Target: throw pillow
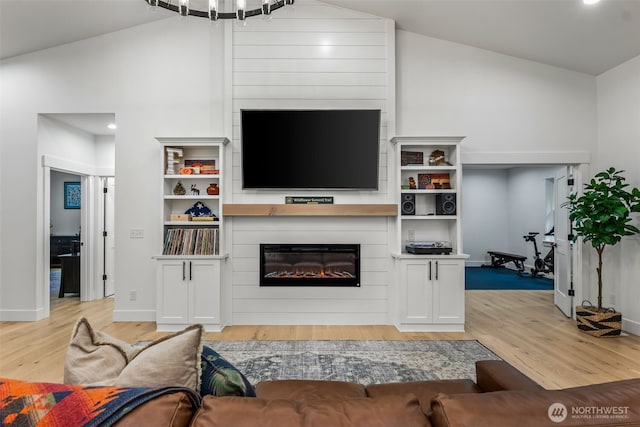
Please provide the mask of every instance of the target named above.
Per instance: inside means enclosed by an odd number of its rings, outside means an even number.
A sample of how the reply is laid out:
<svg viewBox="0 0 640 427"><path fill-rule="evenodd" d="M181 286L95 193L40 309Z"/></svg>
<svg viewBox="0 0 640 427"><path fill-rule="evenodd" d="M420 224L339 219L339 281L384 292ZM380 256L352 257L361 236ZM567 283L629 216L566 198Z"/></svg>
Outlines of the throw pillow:
<svg viewBox="0 0 640 427"><path fill-rule="evenodd" d="M202 349L202 339L203 329L202 325L197 324L188 327L183 331L158 339L142 349L124 368L116 380L114 385L131 387L148 386L181 386L190 388L198 392L200 391L200 379L201 373L200 356Z"/></svg>
<svg viewBox="0 0 640 427"><path fill-rule="evenodd" d="M187 387L199 392L201 371L200 356L202 349L203 326L199 325L192 325L181 331L159 339L142 348L136 347L101 332L94 331L85 318L80 318L74 329L65 360L64 379L65 384L75 384L101 386L147 387L178 386Z"/></svg>
<svg viewBox="0 0 640 427"><path fill-rule="evenodd" d="M65 384L102 385L111 385L130 360L135 356L139 349L125 342L98 331L94 331L85 317L78 319L73 330L65 360L63 380Z"/></svg>
<svg viewBox="0 0 640 427"><path fill-rule="evenodd" d="M204 345L202 350L201 357L202 372L200 393L203 397L204 395L227 396L237 396L254 397L256 396L254 388L245 376L235 367L209 346Z"/></svg>

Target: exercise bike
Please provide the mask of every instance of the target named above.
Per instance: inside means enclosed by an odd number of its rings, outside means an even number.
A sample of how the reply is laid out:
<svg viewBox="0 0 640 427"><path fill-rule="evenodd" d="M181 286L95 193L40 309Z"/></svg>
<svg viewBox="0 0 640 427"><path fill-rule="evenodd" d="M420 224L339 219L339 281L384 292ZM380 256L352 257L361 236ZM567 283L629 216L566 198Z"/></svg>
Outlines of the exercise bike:
<svg viewBox="0 0 640 427"><path fill-rule="evenodd" d="M523 237L527 242L529 241L533 242L535 255L534 258L534 266L531 270L531 274L535 277L542 273L554 273L554 251L556 244L552 242L550 249L546 255L542 258L537 246L536 237L539 233L537 232L529 232L529 234ZM547 234L553 234L551 232Z"/></svg>

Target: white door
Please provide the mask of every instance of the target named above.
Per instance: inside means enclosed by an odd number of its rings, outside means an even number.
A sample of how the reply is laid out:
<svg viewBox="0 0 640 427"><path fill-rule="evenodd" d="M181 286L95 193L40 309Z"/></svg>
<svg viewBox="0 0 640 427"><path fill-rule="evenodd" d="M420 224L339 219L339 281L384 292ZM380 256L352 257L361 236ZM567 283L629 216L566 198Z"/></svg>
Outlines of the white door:
<svg viewBox="0 0 640 427"><path fill-rule="evenodd" d="M571 317L573 308L573 298L568 294L571 287L571 249L570 242L568 237L570 228L570 224L568 216L568 209L562 206L567 200L569 194L568 173L568 167L565 166L557 170L555 176L554 192L555 196L554 217L555 257L554 255L554 303L567 317Z"/></svg>
<svg viewBox="0 0 640 427"><path fill-rule="evenodd" d="M115 186L113 177L108 177L104 179L104 188L107 190L104 194L104 230L107 234L104 238L104 275L106 275L106 279L104 283L104 297L115 295L115 273L114 262L115 252L114 208Z"/></svg>

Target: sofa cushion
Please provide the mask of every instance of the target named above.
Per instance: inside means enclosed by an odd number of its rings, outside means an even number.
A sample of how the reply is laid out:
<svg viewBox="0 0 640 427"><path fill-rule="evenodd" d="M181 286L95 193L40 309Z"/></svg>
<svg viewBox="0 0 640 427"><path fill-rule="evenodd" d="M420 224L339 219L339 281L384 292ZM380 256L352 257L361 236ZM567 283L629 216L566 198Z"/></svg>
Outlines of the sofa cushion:
<svg viewBox="0 0 640 427"><path fill-rule="evenodd" d="M366 387L366 392L369 397L378 397L392 395L397 395L412 394L416 396L424 413L429 415L431 412L431 399L440 393L450 394L467 393L477 393L481 392L478 386L472 381L468 379L445 380L423 381L404 382L381 384L373 384Z"/></svg>
<svg viewBox="0 0 640 427"><path fill-rule="evenodd" d="M332 399L336 400L366 397L365 387L359 384L339 381L307 380L275 380L273 381L262 381L256 385L256 394L259 398L268 399L312 400L323 399Z"/></svg>
<svg viewBox="0 0 640 427"><path fill-rule="evenodd" d="M560 390L522 391L500 391L476 394L438 395L433 399L431 421L435 427L512 427L516 425L520 427L586 426L640 426L640 379L634 379Z"/></svg>
<svg viewBox="0 0 640 427"><path fill-rule="evenodd" d="M115 423L113 427L138 427L143 426L184 427L188 427L196 409L191 400L184 392L175 392L177 393L168 394L157 397L139 406Z"/></svg>
<svg viewBox="0 0 640 427"><path fill-rule="evenodd" d="M207 345L203 345L201 356L201 367L202 369L200 394L203 396L208 394L218 396L239 396L256 397L255 391L253 386L243 374L234 366L214 350Z"/></svg>
<svg viewBox="0 0 640 427"><path fill-rule="evenodd" d="M188 387L198 392L200 388L202 339L203 329L201 325L193 325L180 332L165 336L142 348L135 347L101 332L94 331L85 318L81 318L74 329L65 359L64 376L64 384L100 385L136 387L171 386Z"/></svg>
<svg viewBox="0 0 640 427"><path fill-rule="evenodd" d="M411 395L403 396L388 396L377 398L365 398L314 400L308 401L253 399L234 397L220 397L206 396L200 408L192 420L192 427L253 427L257 425L261 427L329 427L421 427L430 426L429 420L421 411L416 397Z"/></svg>
<svg viewBox="0 0 640 427"><path fill-rule="evenodd" d="M484 360L476 362L476 381L478 386L485 392L505 390L532 390L530 391L544 390L544 388L508 363L501 360Z"/></svg>

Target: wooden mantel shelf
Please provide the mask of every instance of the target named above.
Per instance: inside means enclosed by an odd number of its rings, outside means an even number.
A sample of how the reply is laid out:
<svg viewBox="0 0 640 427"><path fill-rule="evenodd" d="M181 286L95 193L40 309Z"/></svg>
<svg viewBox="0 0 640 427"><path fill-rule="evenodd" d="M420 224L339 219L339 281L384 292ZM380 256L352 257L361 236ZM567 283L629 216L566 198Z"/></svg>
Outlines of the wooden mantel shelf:
<svg viewBox="0 0 640 427"><path fill-rule="evenodd" d="M223 216L397 216L399 207L395 204L223 204Z"/></svg>

